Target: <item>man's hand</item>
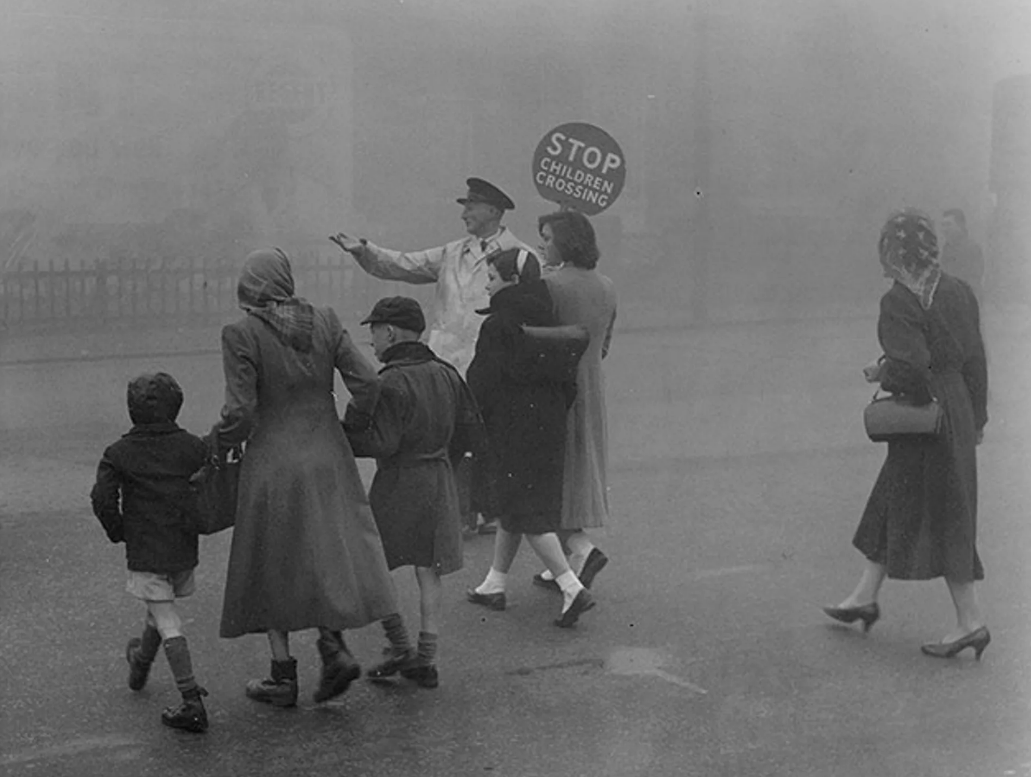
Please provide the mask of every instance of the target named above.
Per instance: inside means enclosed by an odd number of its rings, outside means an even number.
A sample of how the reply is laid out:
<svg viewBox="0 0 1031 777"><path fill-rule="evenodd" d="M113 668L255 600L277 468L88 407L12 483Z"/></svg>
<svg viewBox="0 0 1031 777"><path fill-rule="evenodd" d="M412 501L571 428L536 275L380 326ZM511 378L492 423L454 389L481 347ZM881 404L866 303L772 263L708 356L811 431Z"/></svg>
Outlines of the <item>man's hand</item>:
<svg viewBox="0 0 1031 777"><path fill-rule="evenodd" d="M328 238L343 250L354 255L358 255L365 245L364 241L341 232Z"/></svg>

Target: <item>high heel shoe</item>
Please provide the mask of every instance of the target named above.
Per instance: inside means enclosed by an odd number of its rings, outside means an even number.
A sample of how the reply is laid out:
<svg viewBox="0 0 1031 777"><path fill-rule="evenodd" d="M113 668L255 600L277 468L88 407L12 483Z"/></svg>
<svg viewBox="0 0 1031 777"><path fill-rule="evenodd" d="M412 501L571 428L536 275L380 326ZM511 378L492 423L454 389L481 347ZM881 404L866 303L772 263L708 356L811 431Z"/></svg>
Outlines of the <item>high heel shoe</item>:
<svg viewBox="0 0 1031 777"><path fill-rule="evenodd" d="M852 607L824 607L823 611L830 617L838 621L850 624L858 620L862 620L864 633L868 632L880 617L880 610L877 601L868 604Z"/></svg>
<svg viewBox="0 0 1031 777"><path fill-rule="evenodd" d="M939 642L921 645L921 651L926 655L939 658L952 658L968 647L974 650L976 660L980 660L982 654L992 639L987 627L982 626L974 631L958 639L948 643Z"/></svg>

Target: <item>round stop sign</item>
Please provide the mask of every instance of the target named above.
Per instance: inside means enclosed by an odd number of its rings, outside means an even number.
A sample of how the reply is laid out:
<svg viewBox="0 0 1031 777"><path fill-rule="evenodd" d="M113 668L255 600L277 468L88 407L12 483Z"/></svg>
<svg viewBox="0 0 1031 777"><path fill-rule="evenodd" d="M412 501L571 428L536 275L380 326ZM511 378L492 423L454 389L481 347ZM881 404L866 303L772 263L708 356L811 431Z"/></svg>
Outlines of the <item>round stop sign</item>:
<svg viewBox="0 0 1031 777"><path fill-rule="evenodd" d="M575 122L561 125L546 133L538 145L533 158L533 176L538 192L546 199L588 215L596 215L610 206L621 193L625 181L626 167L623 153L616 141L602 129L593 125Z"/></svg>

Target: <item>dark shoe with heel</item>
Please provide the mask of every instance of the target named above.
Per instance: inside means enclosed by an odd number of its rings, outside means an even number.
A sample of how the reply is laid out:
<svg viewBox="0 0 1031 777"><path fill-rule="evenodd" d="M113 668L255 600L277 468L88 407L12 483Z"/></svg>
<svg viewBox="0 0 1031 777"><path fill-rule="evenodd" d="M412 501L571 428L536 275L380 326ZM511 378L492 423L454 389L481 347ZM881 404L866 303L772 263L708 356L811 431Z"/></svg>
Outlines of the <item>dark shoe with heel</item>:
<svg viewBox="0 0 1031 777"><path fill-rule="evenodd" d="M840 622L850 624L858 620L862 621L864 633L868 632L880 617L879 605L876 601L865 605L853 607L824 607L823 610L826 615Z"/></svg>
<svg viewBox="0 0 1031 777"><path fill-rule="evenodd" d="M504 592L487 594L479 593L473 589L467 589L466 594L467 600L472 603L480 605L496 611L504 611L506 608L506 595Z"/></svg>
<svg viewBox="0 0 1031 777"><path fill-rule="evenodd" d="M965 649L970 648L974 650L976 660L980 660L982 654L992 639L987 628L982 626L974 631L954 641L947 643L942 642L925 644L921 646L921 651L926 655L938 658L953 658Z"/></svg>
<svg viewBox="0 0 1031 777"><path fill-rule="evenodd" d="M593 599L589 591L585 588L580 591L574 599L569 608L564 612L553 623L560 628L569 628L575 625L581 614L593 608L596 604Z"/></svg>
<svg viewBox="0 0 1031 777"><path fill-rule="evenodd" d="M597 548L592 548L578 577L582 585L586 588L591 589L595 576L608 564L608 559L606 555Z"/></svg>
<svg viewBox="0 0 1031 777"><path fill-rule="evenodd" d="M178 707L169 707L162 712L161 719L163 724L172 728L193 733L204 733L208 728L208 720L202 698L209 693L204 689L199 687L191 691L184 691L182 702Z"/></svg>

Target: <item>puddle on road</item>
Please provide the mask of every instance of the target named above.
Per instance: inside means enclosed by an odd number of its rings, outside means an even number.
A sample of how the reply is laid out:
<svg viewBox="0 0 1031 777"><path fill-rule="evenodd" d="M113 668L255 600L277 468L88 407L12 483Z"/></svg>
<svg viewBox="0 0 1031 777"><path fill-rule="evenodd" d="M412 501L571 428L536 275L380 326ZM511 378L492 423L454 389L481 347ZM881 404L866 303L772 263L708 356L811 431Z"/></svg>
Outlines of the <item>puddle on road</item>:
<svg viewBox="0 0 1031 777"><path fill-rule="evenodd" d="M691 576L696 579L702 579L729 575L749 573L767 570L773 568L774 565L770 563L764 563L718 568L697 570Z"/></svg>
<svg viewBox="0 0 1031 777"><path fill-rule="evenodd" d="M60 745L32 749L6 755L0 756L0 764L7 765L74 756L96 750L131 747L140 743L135 739L118 735L88 737L73 740Z"/></svg>
<svg viewBox="0 0 1031 777"><path fill-rule="evenodd" d="M510 675L527 676L536 672L583 667L594 667L601 668L611 674L627 676L653 676L700 694L707 694L706 690L678 676L666 671L662 667L669 663L667 656L658 650L636 647L615 648L606 659L592 658L573 660L529 667L521 667L505 672Z"/></svg>
<svg viewBox="0 0 1031 777"><path fill-rule="evenodd" d="M605 664L606 670L612 674L623 675L641 675L657 677L700 694L707 694L706 690L661 668L669 661L660 651L646 648L617 648L611 652Z"/></svg>

